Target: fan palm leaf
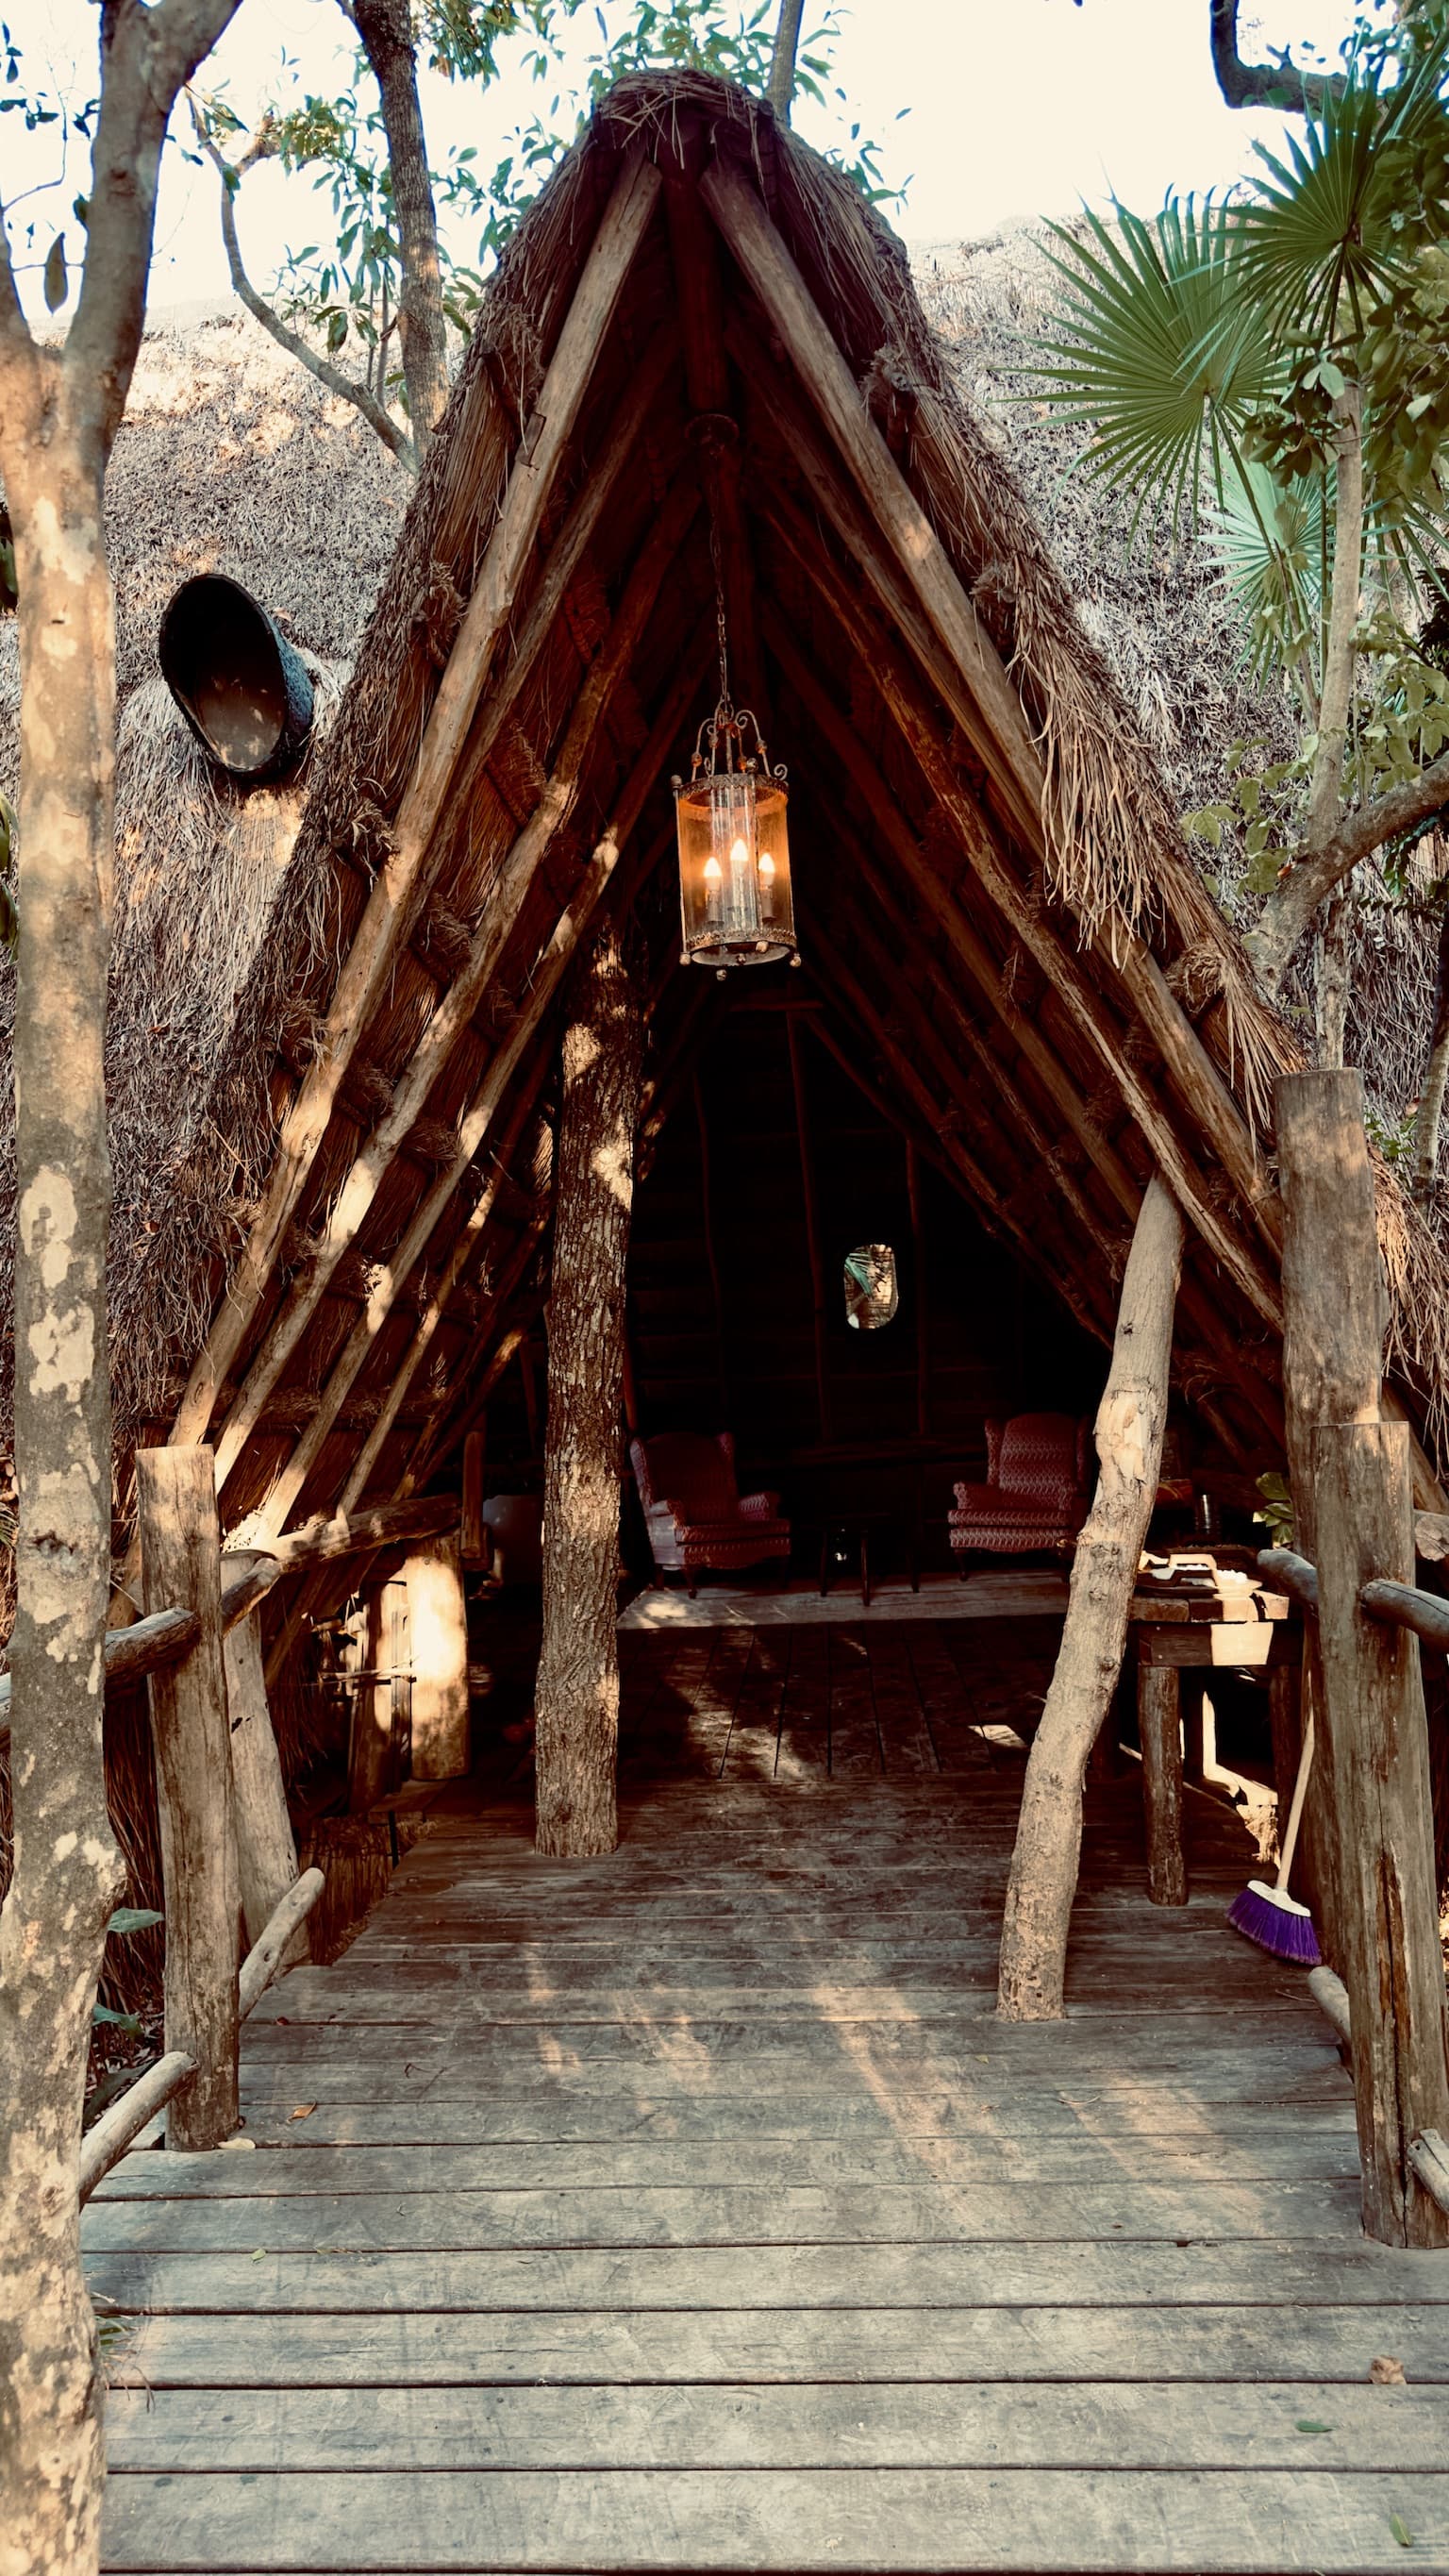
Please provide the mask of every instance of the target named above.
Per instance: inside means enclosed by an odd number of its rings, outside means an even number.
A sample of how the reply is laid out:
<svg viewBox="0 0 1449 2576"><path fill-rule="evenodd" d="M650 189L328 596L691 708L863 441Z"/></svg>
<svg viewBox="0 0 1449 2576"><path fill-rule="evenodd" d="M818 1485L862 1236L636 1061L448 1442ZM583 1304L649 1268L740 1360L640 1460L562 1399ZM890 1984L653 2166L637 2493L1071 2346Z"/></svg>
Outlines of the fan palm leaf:
<svg viewBox="0 0 1449 2576"><path fill-rule="evenodd" d="M1224 578L1249 623L1244 659L1254 681L1264 682L1281 666L1311 652L1321 615L1324 550L1324 487L1322 478L1312 474L1281 485L1263 464L1251 463L1225 477L1221 498L1210 519L1210 540Z"/></svg>
<svg viewBox="0 0 1449 2576"><path fill-rule="evenodd" d="M1062 415L1091 429L1091 439L1081 461L1086 472L1138 492L1133 524L1170 510L1175 524L1185 505L1196 514L1205 462L1221 490L1225 464L1236 460L1238 433L1252 406L1277 385L1283 372L1252 301L1242 293L1229 210L1223 205L1170 198L1152 225L1118 206L1112 224L1089 210L1082 230L1053 225L1053 261L1067 288L1040 357L1030 371L1034 388Z"/></svg>

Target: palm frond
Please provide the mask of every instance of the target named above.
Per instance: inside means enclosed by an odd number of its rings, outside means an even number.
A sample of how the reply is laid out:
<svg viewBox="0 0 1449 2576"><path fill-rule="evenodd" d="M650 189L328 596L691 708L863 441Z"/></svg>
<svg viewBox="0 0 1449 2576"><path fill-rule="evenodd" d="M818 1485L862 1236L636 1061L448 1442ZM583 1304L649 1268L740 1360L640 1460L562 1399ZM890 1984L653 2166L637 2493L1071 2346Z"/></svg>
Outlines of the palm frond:
<svg viewBox="0 0 1449 2576"><path fill-rule="evenodd" d="M1089 473L1138 490L1134 532L1143 515L1197 513L1205 466L1217 491L1250 407L1281 379L1281 366L1238 282L1229 210L1216 202L1169 199L1152 225L1119 206L1113 222L1087 211L1084 231L1054 224L1052 260L1066 289L1030 377L1037 397L1093 433L1081 463Z"/></svg>
<svg viewBox="0 0 1449 2576"><path fill-rule="evenodd" d="M1248 462L1225 478L1222 496L1210 518L1209 537L1223 577L1236 598L1248 624L1244 662L1258 684L1311 649L1321 614L1324 487L1320 476L1297 477L1285 487L1261 464Z"/></svg>
<svg viewBox="0 0 1449 2576"><path fill-rule="evenodd" d="M1388 91L1382 89L1383 65L1351 64L1340 90L1327 94L1319 111L1275 153L1260 143L1253 147L1264 170L1253 195L1235 210L1235 256L1245 293L1267 310L1277 331L1322 345L1360 331L1370 307L1408 279L1418 232L1404 221L1404 200L1418 154L1444 140L1446 45L1440 42Z"/></svg>

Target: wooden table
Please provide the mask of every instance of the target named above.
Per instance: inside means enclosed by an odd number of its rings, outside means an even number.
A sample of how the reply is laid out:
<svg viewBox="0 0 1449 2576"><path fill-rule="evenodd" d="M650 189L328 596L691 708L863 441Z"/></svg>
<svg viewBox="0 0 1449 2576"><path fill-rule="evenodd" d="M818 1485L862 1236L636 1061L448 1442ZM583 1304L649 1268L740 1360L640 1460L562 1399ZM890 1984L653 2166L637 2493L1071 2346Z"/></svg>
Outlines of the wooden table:
<svg viewBox="0 0 1449 2576"><path fill-rule="evenodd" d="M1253 1569L1253 1558L1247 1549L1221 1547L1177 1552L1165 1560L1145 1560L1129 1615L1137 1653L1137 1701L1148 1862L1148 1894L1156 1905L1184 1905L1189 1901L1182 1826L1184 1772L1181 1673L1215 1668L1267 1670L1275 1761L1279 1743L1296 1725L1301 1634L1290 1598L1267 1589ZM1202 1690L1196 1694L1197 1772L1202 1773ZM1149 1569L1160 1562L1166 1570L1160 1577Z"/></svg>

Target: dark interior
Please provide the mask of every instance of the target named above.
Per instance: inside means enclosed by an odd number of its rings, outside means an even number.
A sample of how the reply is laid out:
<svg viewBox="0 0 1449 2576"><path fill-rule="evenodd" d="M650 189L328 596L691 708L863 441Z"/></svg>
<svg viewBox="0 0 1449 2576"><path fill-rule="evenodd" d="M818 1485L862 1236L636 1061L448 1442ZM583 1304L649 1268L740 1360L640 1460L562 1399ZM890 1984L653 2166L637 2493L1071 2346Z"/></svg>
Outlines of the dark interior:
<svg viewBox="0 0 1449 2576"><path fill-rule="evenodd" d="M204 577L187 585L173 600L161 633L162 670L217 761L243 776L264 767L276 749L288 717L287 696L275 640L268 623L244 590L221 577Z"/></svg>

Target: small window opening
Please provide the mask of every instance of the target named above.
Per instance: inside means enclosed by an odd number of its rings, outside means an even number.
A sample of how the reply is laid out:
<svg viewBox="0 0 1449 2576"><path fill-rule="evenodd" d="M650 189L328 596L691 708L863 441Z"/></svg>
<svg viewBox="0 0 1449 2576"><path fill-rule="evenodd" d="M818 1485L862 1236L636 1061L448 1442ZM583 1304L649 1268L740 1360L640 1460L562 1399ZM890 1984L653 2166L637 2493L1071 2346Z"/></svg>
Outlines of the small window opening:
<svg viewBox="0 0 1449 2576"><path fill-rule="evenodd" d="M844 1288L847 1322L854 1330L869 1331L881 1330L896 1316L899 1300L894 1249L888 1244L859 1245L846 1256L844 1267Z"/></svg>

